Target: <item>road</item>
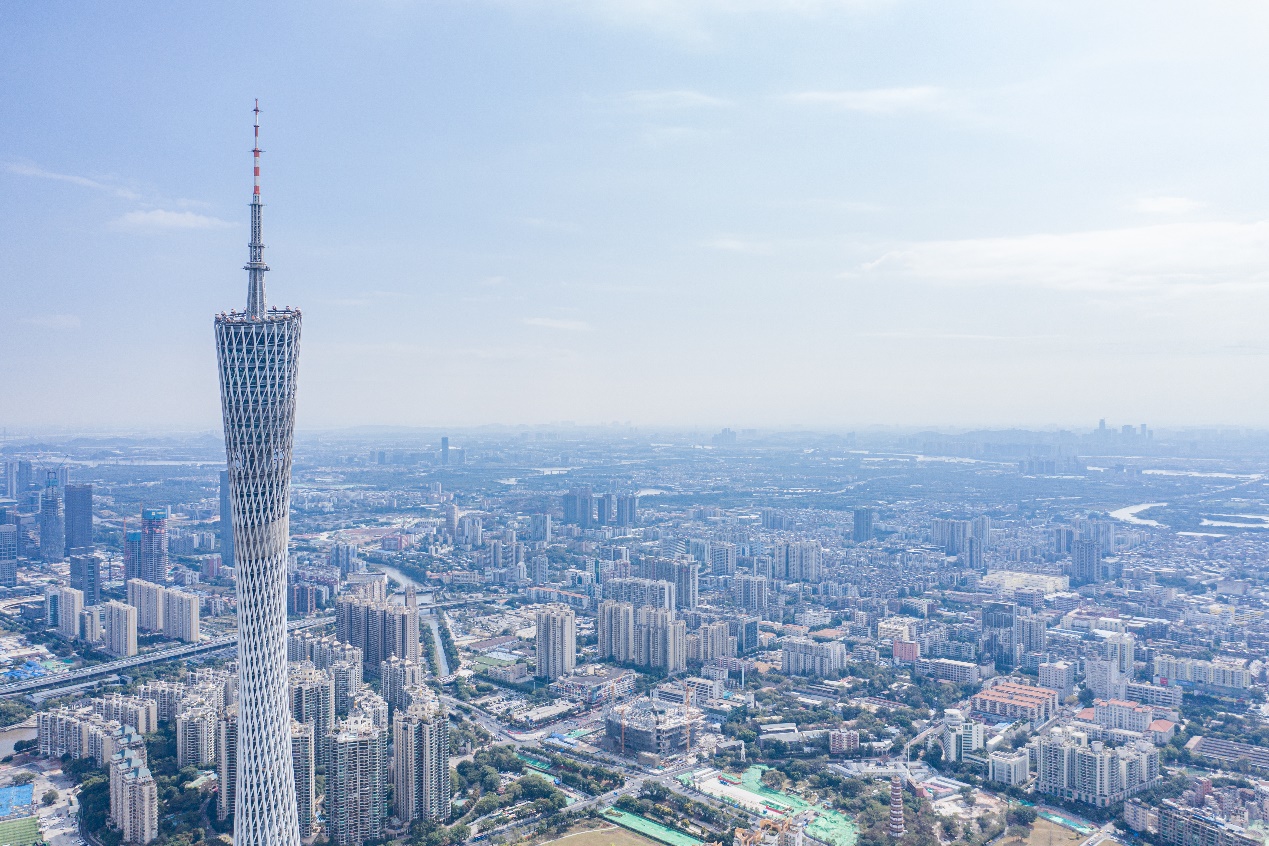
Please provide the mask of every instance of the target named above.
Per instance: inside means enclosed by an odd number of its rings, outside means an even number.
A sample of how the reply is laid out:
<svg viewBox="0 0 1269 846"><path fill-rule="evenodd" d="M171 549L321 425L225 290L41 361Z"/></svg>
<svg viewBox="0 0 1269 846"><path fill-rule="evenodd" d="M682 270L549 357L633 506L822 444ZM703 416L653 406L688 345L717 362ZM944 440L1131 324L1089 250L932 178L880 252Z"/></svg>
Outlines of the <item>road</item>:
<svg viewBox="0 0 1269 846"><path fill-rule="evenodd" d="M235 634L196 643L165 648L60 674L57 674L0 685L0 698L22 695L38 690L73 686L95 678L111 675L127 669L186 658L193 655L216 652L236 647L238 638ZM331 622L335 618L331 615L290 622L288 631L299 630Z"/></svg>

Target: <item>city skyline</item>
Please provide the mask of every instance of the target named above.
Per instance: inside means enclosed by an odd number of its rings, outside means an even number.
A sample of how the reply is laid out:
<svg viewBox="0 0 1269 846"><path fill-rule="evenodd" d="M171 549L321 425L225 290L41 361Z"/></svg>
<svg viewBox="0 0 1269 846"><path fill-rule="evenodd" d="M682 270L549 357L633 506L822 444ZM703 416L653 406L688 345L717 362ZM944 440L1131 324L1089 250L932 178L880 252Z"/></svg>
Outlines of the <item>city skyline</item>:
<svg viewBox="0 0 1269 846"><path fill-rule="evenodd" d="M420 426L623 421L652 426L1065 425L1107 417L1165 424L1269 424L1269 404L1245 386L1263 377L1257 316L1265 305L1263 117L1245 105L1262 99L1264 11L1246 4L1152 16L1143 7L981 8L976 15L890 3L488 4L329 6L300 23L299 7L148 10L125 23L103 6L83 7L72 29L30 7L5 10L16 44L0 62L14 118L0 132L0 217L12 234L0 250L12 318L0 354L43 353L0 377L5 395L39 400L13 404L1 425L213 429L216 412L202 320L227 301L244 230L235 155L246 143L234 114L254 95L265 99L278 152L273 237L288 259L275 272L278 301L307 303L310 367L300 391L299 425L307 430L371 424ZM139 405L132 395L157 381L166 401ZM355 72L332 74L329 57L357 56ZM577 385L613 385L600 404ZM95 61L53 63L65 47Z"/></svg>

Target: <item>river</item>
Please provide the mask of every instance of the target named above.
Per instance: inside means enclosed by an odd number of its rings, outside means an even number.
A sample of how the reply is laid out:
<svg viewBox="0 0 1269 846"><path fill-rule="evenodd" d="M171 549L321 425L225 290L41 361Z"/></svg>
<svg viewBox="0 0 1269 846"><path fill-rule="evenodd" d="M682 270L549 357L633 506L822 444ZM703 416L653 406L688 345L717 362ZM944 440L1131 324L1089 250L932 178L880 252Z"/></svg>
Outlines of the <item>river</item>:
<svg viewBox="0 0 1269 846"><path fill-rule="evenodd" d="M19 725L0 730L0 758L14 754L14 745L17 741L37 739L37 728L33 725Z"/></svg>
<svg viewBox="0 0 1269 846"><path fill-rule="evenodd" d="M438 664L438 675L442 677L450 675L450 673L439 630L438 620L434 612L424 612L421 616L420 622L429 626L432 630ZM430 603L432 599L431 588L407 576L396 568L382 564L375 564L374 566L404 587L414 587L418 593L420 601Z"/></svg>
<svg viewBox="0 0 1269 846"><path fill-rule="evenodd" d="M1157 521L1139 517L1138 514L1153 508L1167 506L1166 501L1140 504L1123 508L1110 512L1111 517L1126 523L1164 528L1163 524Z"/></svg>

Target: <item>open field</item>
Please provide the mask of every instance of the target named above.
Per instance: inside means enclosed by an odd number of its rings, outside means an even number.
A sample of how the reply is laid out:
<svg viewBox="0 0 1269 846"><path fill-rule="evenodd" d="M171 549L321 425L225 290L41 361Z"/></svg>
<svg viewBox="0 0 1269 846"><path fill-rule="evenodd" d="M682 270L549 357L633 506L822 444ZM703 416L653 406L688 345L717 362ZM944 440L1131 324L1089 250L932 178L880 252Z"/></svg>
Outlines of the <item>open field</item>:
<svg viewBox="0 0 1269 846"><path fill-rule="evenodd" d="M1084 836L1071 829L1041 818L1036 820L1032 827L1031 833L1025 841L1026 846L1076 846L1084 840Z"/></svg>
<svg viewBox="0 0 1269 846"><path fill-rule="evenodd" d="M596 829L580 829L570 832L559 838L545 842L539 846L662 846L655 841L624 828L612 824Z"/></svg>

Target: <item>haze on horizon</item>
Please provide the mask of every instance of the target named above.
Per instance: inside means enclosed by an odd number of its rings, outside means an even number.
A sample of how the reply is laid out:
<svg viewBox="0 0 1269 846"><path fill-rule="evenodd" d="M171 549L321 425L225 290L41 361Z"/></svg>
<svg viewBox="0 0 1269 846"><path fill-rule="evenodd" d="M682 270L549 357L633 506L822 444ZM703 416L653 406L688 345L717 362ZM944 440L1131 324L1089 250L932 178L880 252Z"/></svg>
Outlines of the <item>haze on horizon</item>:
<svg viewBox="0 0 1269 846"><path fill-rule="evenodd" d="M1269 314L1269 167L1266 163L1269 7L1246 3L921 4L878 0L529 0L136 5L8 3L2 10L0 127L0 426L217 430L220 413L211 317L245 302L251 99L260 97L269 301L304 309L299 424L303 430L362 425L466 426L560 421L843 429L871 424L1093 427L1101 416L1118 423L1269 425L1264 315Z"/></svg>

